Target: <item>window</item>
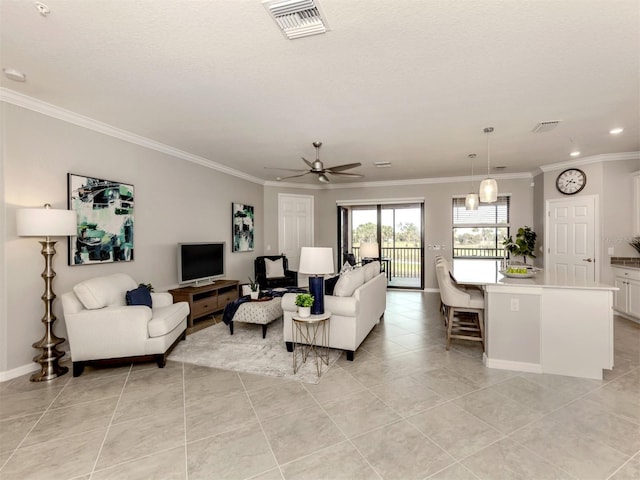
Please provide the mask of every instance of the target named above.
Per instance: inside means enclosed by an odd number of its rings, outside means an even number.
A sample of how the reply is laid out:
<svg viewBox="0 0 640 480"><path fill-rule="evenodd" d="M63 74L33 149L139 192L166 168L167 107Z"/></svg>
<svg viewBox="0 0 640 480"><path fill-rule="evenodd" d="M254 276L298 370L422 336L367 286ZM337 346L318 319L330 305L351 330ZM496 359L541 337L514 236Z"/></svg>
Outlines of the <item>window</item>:
<svg viewBox="0 0 640 480"><path fill-rule="evenodd" d="M453 198L453 258L503 258L504 250L502 245L503 239L509 235L509 196L499 196L496 203L480 203L478 210L465 210L465 198Z"/></svg>

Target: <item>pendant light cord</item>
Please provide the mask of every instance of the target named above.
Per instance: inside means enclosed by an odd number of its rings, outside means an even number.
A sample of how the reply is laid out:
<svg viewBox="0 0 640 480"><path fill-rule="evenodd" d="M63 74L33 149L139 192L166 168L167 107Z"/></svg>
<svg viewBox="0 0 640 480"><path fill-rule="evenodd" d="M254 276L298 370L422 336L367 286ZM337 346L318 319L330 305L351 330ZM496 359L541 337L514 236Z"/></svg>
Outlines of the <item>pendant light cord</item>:
<svg viewBox="0 0 640 480"><path fill-rule="evenodd" d="M494 131L493 127L488 127L484 129L484 131L487 135L487 171L488 169L487 177L490 178L490 140L489 135Z"/></svg>

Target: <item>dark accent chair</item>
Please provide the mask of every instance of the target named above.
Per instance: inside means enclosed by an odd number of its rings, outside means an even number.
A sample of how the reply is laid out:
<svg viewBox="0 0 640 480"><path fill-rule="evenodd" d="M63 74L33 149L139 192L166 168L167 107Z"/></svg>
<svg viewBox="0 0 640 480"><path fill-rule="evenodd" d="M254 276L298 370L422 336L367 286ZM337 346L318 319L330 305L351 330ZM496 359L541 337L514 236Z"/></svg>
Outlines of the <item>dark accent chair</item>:
<svg viewBox="0 0 640 480"><path fill-rule="evenodd" d="M351 266L355 266L356 264L356 259L354 254L352 253L344 253L343 256L343 265L344 263L344 262L348 262Z"/></svg>
<svg viewBox="0 0 640 480"><path fill-rule="evenodd" d="M263 290L267 289L292 286L297 287L298 281L297 276L297 272L288 269L288 261L285 255L274 255L272 256L260 256L255 259L254 266L255 280L260 285L260 289ZM266 273L265 259L273 260L282 259L284 272L284 277L277 277L267 278Z"/></svg>

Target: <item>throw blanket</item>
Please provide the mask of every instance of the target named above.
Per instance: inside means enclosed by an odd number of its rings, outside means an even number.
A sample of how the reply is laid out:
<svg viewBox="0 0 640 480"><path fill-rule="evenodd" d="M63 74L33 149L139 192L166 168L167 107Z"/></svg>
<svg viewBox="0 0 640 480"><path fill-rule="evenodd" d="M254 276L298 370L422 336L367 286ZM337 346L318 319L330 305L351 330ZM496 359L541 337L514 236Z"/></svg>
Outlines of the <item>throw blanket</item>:
<svg viewBox="0 0 640 480"><path fill-rule="evenodd" d="M246 295L226 304L223 313L222 321L228 325L233 321L233 318L238 309L242 304L251 300L249 295ZM259 298L266 297L280 297L287 293L307 293L307 290L295 287L284 287L286 288L281 288L263 291L259 293Z"/></svg>

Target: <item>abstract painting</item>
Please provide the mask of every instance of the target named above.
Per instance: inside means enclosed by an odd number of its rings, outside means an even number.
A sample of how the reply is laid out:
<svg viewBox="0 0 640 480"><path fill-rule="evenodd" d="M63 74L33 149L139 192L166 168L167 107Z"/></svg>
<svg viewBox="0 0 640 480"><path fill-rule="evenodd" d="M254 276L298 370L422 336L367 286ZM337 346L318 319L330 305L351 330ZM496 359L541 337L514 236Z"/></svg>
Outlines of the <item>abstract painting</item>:
<svg viewBox="0 0 640 480"><path fill-rule="evenodd" d="M134 186L124 183L68 173L68 207L77 213L77 235L70 238L69 245L69 265L101 264L122 261L132 261L134 257Z"/></svg>
<svg viewBox="0 0 640 480"><path fill-rule="evenodd" d="M254 251L254 207L247 205L237 203L233 203L232 206L233 232L232 251L235 252Z"/></svg>

